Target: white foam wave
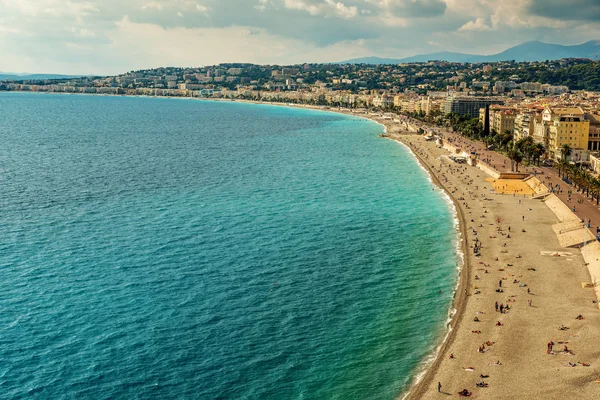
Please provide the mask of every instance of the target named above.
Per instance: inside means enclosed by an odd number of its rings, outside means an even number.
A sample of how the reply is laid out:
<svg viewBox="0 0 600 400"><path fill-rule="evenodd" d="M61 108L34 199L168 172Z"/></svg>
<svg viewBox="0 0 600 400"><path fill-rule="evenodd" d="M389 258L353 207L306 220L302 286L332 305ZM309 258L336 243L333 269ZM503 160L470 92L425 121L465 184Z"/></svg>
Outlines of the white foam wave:
<svg viewBox="0 0 600 400"><path fill-rule="evenodd" d="M453 217L453 225L456 232L456 239L455 244L457 277L453 293L453 298L456 299L456 295L460 284L460 275L464 266L465 260L465 255L462 249L463 234L460 228L460 220L458 214L457 206L448 192L443 188L434 183L431 171L422 164L422 160L418 157L410 147L401 141L395 140L398 143L405 147L415 159L420 168L425 172L430 183L440 192L448 207ZM429 368L437 358L444 344L452 331L451 322L457 311L453 303L448 311L448 315L446 321L446 332L443 338L421 362L415 373L411 386L403 395L401 399L405 399L416 385L423 379Z"/></svg>

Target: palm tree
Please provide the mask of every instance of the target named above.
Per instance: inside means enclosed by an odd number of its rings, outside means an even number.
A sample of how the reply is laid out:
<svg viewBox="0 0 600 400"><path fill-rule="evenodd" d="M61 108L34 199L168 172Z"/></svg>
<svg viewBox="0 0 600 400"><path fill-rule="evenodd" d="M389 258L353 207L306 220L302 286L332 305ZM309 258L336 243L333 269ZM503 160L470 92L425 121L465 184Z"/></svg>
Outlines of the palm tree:
<svg viewBox="0 0 600 400"><path fill-rule="evenodd" d="M572 154L572 150L570 146L568 144L564 144L560 150L561 152L562 157L566 162L567 160L567 158Z"/></svg>
<svg viewBox="0 0 600 400"><path fill-rule="evenodd" d="M533 153L533 149L535 145L532 137L525 137L516 142L516 146L527 158L530 162L534 154Z"/></svg>
<svg viewBox="0 0 600 400"><path fill-rule="evenodd" d="M521 152L514 146L508 151L507 155L508 157L511 161L511 171L513 171L513 163L516 164L516 172L519 172L518 169L519 164L523 161L523 156Z"/></svg>
<svg viewBox="0 0 600 400"><path fill-rule="evenodd" d="M540 162L540 158L544 155L546 151L545 147L540 143L538 143L533 146L532 153L534 161L537 160L537 163L539 167Z"/></svg>
<svg viewBox="0 0 600 400"><path fill-rule="evenodd" d="M500 139L500 147L503 148L507 151L511 148L510 143L512 142L513 136L512 132L508 130L506 130L503 134L499 135Z"/></svg>
<svg viewBox="0 0 600 400"><path fill-rule="evenodd" d="M560 176L562 178L563 178L569 174L567 174L570 166L562 157L556 165Z"/></svg>

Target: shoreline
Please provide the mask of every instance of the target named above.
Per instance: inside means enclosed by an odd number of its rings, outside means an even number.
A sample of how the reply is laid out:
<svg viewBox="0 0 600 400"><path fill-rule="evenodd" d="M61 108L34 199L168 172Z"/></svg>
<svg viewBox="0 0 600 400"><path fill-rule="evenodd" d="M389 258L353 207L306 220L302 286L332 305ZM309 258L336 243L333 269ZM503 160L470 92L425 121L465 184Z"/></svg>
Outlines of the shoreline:
<svg viewBox="0 0 600 400"><path fill-rule="evenodd" d="M600 337L600 333L592 335L583 328L579 329L580 324L573 321L574 314L585 314L587 320L600 322L598 315L594 315L581 303L581 299L589 300L587 293L582 294L567 292L567 288L573 289L582 280L590 281L587 269L584 273L568 264L569 259L544 259L540 250L554 250L559 248L557 238L549 227L556 223L557 218L544 203L537 200L527 199L529 211L535 210L527 216L528 222L521 225L534 233L540 230L538 241L531 245L533 249L525 249L524 244L511 242L509 248L512 253L512 243L516 244L517 258L521 258L521 252L525 253L528 250L530 254L523 254L527 260L527 265L537 266L540 275L547 266L549 260L551 264L559 264L562 269L572 268L568 272L579 275L566 276L564 272L551 270L549 277L543 276L550 281L546 283L532 274L525 271L520 271L513 274L512 271L518 267L506 269L512 272L507 276L524 276L528 283L533 283L532 288L535 292L534 297L530 297L536 304L535 309L527 308L519 310L522 297L518 297L519 303L512 306L517 309L502 317L506 325L516 319L515 326L500 329L505 333L497 337L488 337L488 340L495 339L495 343L510 341L507 345L511 351L493 355L494 359L501 358L505 366L500 369L485 367L487 372L494 372L489 380L491 389L472 389L475 381L467 378L475 379L479 374L479 365L483 366L488 365L474 360L481 360L482 355L476 353L474 349L478 343L477 335L471 335L468 320L464 318L467 313L484 309L478 301L485 300L488 307L494 298L501 297L492 292L493 286L486 286L484 282L471 280L475 267L473 263L477 259L481 265L483 261L487 261L490 265L495 262L489 256L493 248L494 252L496 264L501 257L503 263L509 261L509 257L502 255L503 251L492 238L491 234L496 232L496 228L500 229L506 229L506 223L512 224L514 228L519 225L514 217L511 223L510 216L516 212L516 199L512 200L513 196L494 193L493 197L489 195L493 190L486 191L481 175L487 177L485 173L473 167L464 168L465 173L477 174L477 182L484 190L477 190L477 195L468 199L455 197L455 191L459 190L470 192L471 186L461 181L461 176L446 176L440 171L436 172L435 165L429 157L426 158L411 146L412 142L418 143L424 150L426 149L433 154L432 144L424 141L420 135L407 133L399 130L399 125L392 120L383 119L369 113L358 114L346 109L336 109L297 104L262 102L243 100L231 101L236 102L313 110L340 114L367 119L383 127L385 137L407 147L418 163L428 174L433 184L442 190L452 202L458 221L459 229L458 243L463 254L455 291L452 303L448 312L450 319L446 324L446 333L440 337L440 341L432 344L434 350L424 360L420 360L416 370L412 374L410 384L397 398L410 400L433 397L432 393L439 395L434 389L435 381L441 381L444 388L454 386L454 389L450 389L456 397L456 389L468 388L473 391L475 399L479 397L488 399L505 398L516 398L520 396L505 391L514 390L529 397L555 399L563 398L569 394L587 397L591 393L600 395L600 384L595 384L586 385L584 389L576 389L585 383L594 381L582 381L580 377L567 375L575 384L558 386L555 381L560 385L562 368L568 359L551 358L542 353L541 357L531 351L538 346L544 347L546 341L560 337L556 332L556 327L561 323L567 323L572 326L572 332L578 336L584 336L587 341L597 342ZM474 219L480 222L479 218L474 216L475 211L483 213L483 209L491 211L489 216L502 219L503 224L502 228L499 223L494 228L484 227L478 230L480 234L489 231L490 235L486 233L480 236L485 240L486 245L484 249L485 257L477 258L470 253L469 241L473 242L469 236L474 225ZM590 354L594 354L585 343L580 343L576 349L578 356L574 361L594 362L591 368L570 368L563 374L571 374L583 371L590 375L594 372L600 372L596 364ZM538 384L534 392L525 392L523 388L529 388L519 382L522 374ZM557 312L547 309L553 307L553 302L561 303L560 295L567 296L568 304L558 304L557 308L561 308L562 316L566 313L568 317L559 317ZM455 368L457 363L463 363L463 365L476 365L477 371L476 375L463 372L463 368ZM532 337L528 341L523 339L523 344L510 342L514 337L518 337L522 331L527 331ZM533 363L534 367L518 365L518 361L521 355L519 352L528 354L527 362ZM470 292L472 282L481 285L481 289L484 293L477 297L478 289L473 296ZM451 351L455 354L459 354L461 361L448 361L446 355ZM201 99L191 98L190 100L230 102L230 100L222 99ZM572 258L585 261L578 248ZM541 330L544 325L553 324L553 333L548 330ZM490 200L500 205L505 204L501 207L496 207L489 202L482 202L478 200ZM545 314L539 317L534 314L539 307ZM504 382L514 383L515 388L507 386L499 386ZM467 214L473 214L470 227L467 221ZM488 334L483 324L476 324L476 326ZM508 266L522 262L520 261L512 261L514 254ZM501 345L497 343L492 349L492 354ZM528 236L522 235L513 229L513 236ZM547 298L556 294L557 300L551 298L548 305ZM449 154L444 150L440 150L436 154ZM532 225L530 216L534 216L536 223ZM516 366L510 370L510 362L515 362ZM489 332L493 330L489 325L490 321L483 321L488 324ZM491 222L491 218L480 220L484 222ZM493 312L493 306L491 311L480 312L486 317L485 313ZM143 97L154 98L154 96L130 96L134 97ZM577 338L569 340L577 344ZM560 247L563 252L571 250ZM455 190L450 189L450 185L455 185ZM499 381L494 381L498 372ZM450 168L457 167L450 163ZM457 254L458 261L462 254ZM468 356L467 351L474 354ZM540 325L538 319L541 319L542 325ZM536 217L540 220L538 225ZM540 291L539 297L536 290ZM476 200L476 196L482 196ZM498 270L504 272L504 268ZM522 314L526 314L524 320ZM526 214L524 207L522 211ZM444 166L440 161L440 166ZM487 205L482 207L482 203ZM485 392L475 392L481 390ZM434 357L429 360L430 356Z"/></svg>
<svg viewBox="0 0 600 400"><path fill-rule="evenodd" d="M471 264L469 258L466 238L467 236L465 215L457 200L444 184L442 183L428 163L406 143L400 139L388 138L391 140L399 143L406 147L415 158L418 163L426 170L434 185L440 188L451 201L452 205L453 211L458 221L458 242L460 250L457 256L461 263L458 267L459 273L452 303L448 312L450 319L446 325L446 333L441 342L436 345L431 362L423 365L422 371L414 371L410 386L399 396L399 399L406 400L414 398L419 398L419 395L431 380L436 368L442 360L440 356L445 353L454 340L457 331L455 328L461 321L464 316L465 307L468 296L467 292L470 282Z"/></svg>
<svg viewBox="0 0 600 400"><path fill-rule="evenodd" d="M404 400L412 399L422 385L430 380L436 367L441 361L440 357L451 343L456 335L456 328L463 316L467 298L466 292L469 284L470 267L467 244L466 220L462 209L453 194L446 188L432 169L419 154L417 154L411 146L400 138L393 138L388 135L394 134L394 127L388 124L393 120L383 119L379 120L369 113L355 113L350 109L334 108L314 105L257 101L238 99L234 100L226 99L194 98L176 98L149 96L109 95L102 95L106 97L111 96L145 98L157 98L191 100L211 102L239 103L293 108L339 114L368 120L382 127L385 138L395 142L405 147L414 158L417 164L426 172L433 184L438 187L451 202L450 212L454 215L458 223L456 252L458 275L453 295L453 299L447 311L448 319L444 326L445 333L432 345L433 350L420 362L412 373L409 386L397 397ZM77 93L42 93L46 94L60 94L97 96L97 94Z"/></svg>

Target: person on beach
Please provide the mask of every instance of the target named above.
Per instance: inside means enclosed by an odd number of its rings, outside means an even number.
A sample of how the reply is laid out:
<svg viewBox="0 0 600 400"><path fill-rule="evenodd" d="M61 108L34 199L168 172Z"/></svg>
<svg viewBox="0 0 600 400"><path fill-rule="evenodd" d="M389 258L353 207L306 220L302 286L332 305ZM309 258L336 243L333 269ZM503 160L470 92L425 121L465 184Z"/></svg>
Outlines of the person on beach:
<svg viewBox="0 0 600 400"><path fill-rule="evenodd" d="M438 393L441 392L441 388L442 386L440 382L438 382L437 387Z"/></svg>
<svg viewBox="0 0 600 400"><path fill-rule="evenodd" d="M499 306L497 300L495 303L495 311L498 312Z"/></svg>

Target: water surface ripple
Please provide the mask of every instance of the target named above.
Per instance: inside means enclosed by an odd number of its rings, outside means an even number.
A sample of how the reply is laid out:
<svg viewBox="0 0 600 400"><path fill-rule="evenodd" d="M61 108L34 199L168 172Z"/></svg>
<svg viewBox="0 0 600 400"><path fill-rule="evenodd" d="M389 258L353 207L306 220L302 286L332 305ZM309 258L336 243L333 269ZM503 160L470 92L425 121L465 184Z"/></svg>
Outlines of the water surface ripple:
<svg viewBox="0 0 600 400"><path fill-rule="evenodd" d="M52 399L113 398L212 399L395 399L442 333L456 278L455 231L448 205L406 149L393 142L376 138L382 127L363 119L314 111L254 105L161 99L0 93L0 273L0 397Z"/></svg>

